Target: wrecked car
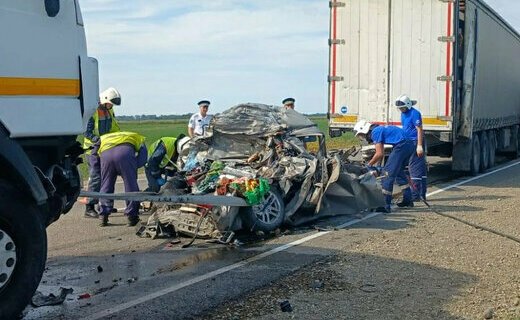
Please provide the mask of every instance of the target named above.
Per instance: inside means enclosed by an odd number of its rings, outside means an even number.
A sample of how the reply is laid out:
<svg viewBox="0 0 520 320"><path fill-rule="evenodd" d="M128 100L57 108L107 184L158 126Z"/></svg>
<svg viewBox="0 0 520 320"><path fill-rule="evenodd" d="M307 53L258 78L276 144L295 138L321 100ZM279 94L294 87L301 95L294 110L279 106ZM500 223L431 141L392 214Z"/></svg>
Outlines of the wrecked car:
<svg viewBox="0 0 520 320"><path fill-rule="evenodd" d="M162 204L156 207L147 225L157 232L175 231L188 235L209 238L240 230L271 232L283 224L293 226L327 216L355 214L365 209L380 207L383 203L382 194L375 177L366 173L366 169L352 158L355 149L327 152L324 135L310 119L294 110L260 104L247 103L235 106L215 116L204 136L194 138L180 156L182 170L161 189L161 194L200 194L229 195L245 198L249 206L245 207L223 206L205 206Z"/></svg>

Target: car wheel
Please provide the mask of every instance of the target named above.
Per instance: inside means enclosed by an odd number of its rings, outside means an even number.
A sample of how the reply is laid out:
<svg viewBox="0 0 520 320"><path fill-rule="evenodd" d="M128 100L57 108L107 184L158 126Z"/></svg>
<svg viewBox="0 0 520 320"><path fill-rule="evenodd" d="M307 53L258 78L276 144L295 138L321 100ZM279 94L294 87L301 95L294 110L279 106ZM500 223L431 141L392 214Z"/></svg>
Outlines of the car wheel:
<svg viewBox="0 0 520 320"><path fill-rule="evenodd" d="M47 241L46 232L41 214L35 205L28 199L20 195L20 191L16 190L4 181L0 181L0 302L0 319L16 319L30 301L40 282L45 266L47 250Z"/></svg>
<svg viewBox="0 0 520 320"><path fill-rule="evenodd" d="M268 232L275 230L283 223L285 215L285 207L281 193L276 187L271 187L271 189L265 196L262 202L258 205L242 208L242 215L244 224L248 230Z"/></svg>

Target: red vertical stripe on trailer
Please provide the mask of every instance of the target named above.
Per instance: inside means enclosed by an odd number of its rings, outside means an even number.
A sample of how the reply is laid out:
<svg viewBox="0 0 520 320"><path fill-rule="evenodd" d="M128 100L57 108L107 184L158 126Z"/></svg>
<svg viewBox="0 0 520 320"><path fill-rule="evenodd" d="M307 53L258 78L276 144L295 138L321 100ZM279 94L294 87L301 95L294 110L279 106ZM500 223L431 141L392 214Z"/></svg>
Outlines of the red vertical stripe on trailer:
<svg viewBox="0 0 520 320"><path fill-rule="evenodd" d="M331 113L335 115L336 102L336 96L335 98L336 91L336 84L334 80L334 78L332 78L331 80L330 78L331 84ZM337 7L333 5L332 10L332 39L335 40L337 36ZM333 42L331 43L332 47L332 77L336 77L336 44ZM336 0L334 0L335 4Z"/></svg>
<svg viewBox="0 0 520 320"><path fill-rule="evenodd" d="M449 41L447 41L447 46L446 69L446 76L449 77L451 76L451 65L452 61L451 56L452 43ZM445 115L449 117L450 109L450 100L451 82L446 78L446 92L445 111ZM453 4L448 2L447 32L447 36L450 37L452 36L452 18Z"/></svg>

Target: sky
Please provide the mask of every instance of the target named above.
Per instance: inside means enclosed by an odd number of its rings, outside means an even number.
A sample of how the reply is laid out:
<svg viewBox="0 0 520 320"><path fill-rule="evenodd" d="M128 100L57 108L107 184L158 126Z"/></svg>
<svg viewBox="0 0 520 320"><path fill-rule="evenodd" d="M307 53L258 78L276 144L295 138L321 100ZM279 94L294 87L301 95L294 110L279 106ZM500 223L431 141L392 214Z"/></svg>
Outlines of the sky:
<svg viewBox="0 0 520 320"><path fill-rule="evenodd" d="M327 95L329 12L328 0L91 0L80 0L86 30L89 55L99 60L100 90L113 86L121 92L123 104L115 109L118 115L163 114L184 114L198 111L197 102L206 99L211 101L210 113L220 112L239 103L254 102L277 105L286 97L295 97L297 110L304 113L325 113L327 109ZM520 1L506 0L486 0L490 5L506 18L516 29L520 31Z"/></svg>

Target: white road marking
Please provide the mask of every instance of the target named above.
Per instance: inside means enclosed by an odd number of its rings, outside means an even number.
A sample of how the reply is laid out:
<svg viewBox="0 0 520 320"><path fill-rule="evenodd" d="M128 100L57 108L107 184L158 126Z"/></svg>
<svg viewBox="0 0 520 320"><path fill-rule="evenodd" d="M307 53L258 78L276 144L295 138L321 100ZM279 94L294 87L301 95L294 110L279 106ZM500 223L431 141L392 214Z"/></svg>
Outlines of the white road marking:
<svg viewBox="0 0 520 320"><path fill-rule="evenodd" d="M519 164L520 164L520 161L513 163L486 173L476 176L452 185L446 187L427 194L427 197L443 192L448 190L468 183L482 178L493 174L510 168Z"/></svg>
<svg viewBox="0 0 520 320"><path fill-rule="evenodd" d="M93 314L81 319L84 320L93 320L102 318L127 309L137 305L176 291L189 286L241 267L272 255L279 252L284 251L290 248L304 243L327 234L332 231L325 231L323 232L319 232L295 241L281 246L228 266L224 267L196 277L168 288L146 295L142 297ZM383 213L372 213L360 219L353 220L338 226L337 228L344 228L372 218L380 215Z"/></svg>
<svg viewBox="0 0 520 320"><path fill-rule="evenodd" d="M181 289L222 274L244 266L290 248L323 236L332 231L319 232L295 241L270 250L247 259L218 269L183 282L136 299L90 315L80 320L96 320L125 310L140 304L160 297L172 293ZM428 197L468 183L490 175L507 169L520 164L520 161L516 162L483 174L462 181L427 194ZM348 227L378 216L383 213L372 213L360 219L355 219L335 227L340 229Z"/></svg>

